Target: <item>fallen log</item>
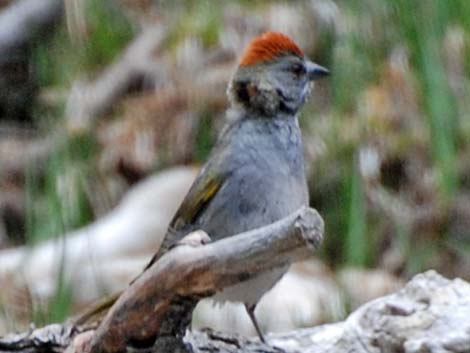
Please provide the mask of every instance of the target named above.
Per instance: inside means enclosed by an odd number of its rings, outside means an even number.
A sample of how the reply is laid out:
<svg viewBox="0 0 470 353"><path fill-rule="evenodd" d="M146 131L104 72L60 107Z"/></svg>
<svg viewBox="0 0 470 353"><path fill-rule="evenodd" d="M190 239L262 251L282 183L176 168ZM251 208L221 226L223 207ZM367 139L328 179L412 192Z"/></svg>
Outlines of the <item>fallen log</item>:
<svg viewBox="0 0 470 353"><path fill-rule="evenodd" d="M470 351L470 283L460 279L450 280L431 270L422 274L418 274L402 289L393 294L376 299L363 305L342 322L266 336L270 345L263 344L256 339L251 339L228 333L215 332L210 330L194 331L187 331L184 338L185 348L194 353L273 353L281 350L287 353L325 353L329 352L342 353L379 353L383 352L396 353L466 353ZM0 352L11 352L32 353L48 351L62 352L68 345L68 352L83 352L94 333L90 328L77 328L67 325L52 325L26 334L9 336L0 341ZM151 353L161 352L161 346L155 345L151 348L137 351Z"/></svg>

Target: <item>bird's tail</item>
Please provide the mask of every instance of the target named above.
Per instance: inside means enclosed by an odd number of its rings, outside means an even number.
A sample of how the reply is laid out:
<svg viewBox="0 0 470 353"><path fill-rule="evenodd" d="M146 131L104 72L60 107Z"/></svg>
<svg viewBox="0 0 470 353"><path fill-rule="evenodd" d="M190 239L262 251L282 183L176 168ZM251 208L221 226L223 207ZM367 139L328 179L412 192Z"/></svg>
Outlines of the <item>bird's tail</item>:
<svg viewBox="0 0 470 353"><path fill-rule="evenodd" d="M100 322L101 320L118 299L125 290L121 290L102 299L98 301L83 312L78 314L75 318L72 319L72 324L77 327L89 323L91 323L93 319L96 322ZM152 258L148 264L141 273L134 278L128 285L131 285L148 269L169 249L164 242L158 251Z"/></svg>
<svg viewBox="0 0 470 353"><path fill-rule="evenodd" d="M92 321L100 321L108 311L114 304L123 292L121 291L110 295L100 300L93 305L86 309L71 320L74 326L82 326Z"/></svg>

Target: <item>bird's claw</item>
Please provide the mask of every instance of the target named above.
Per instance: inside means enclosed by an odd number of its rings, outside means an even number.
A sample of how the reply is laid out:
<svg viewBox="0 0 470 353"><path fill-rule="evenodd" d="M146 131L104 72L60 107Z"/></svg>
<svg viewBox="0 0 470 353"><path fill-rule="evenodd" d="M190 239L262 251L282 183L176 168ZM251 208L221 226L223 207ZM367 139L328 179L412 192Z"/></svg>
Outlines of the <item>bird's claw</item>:
<svg viewBox="0 0 470 353"><path fill-rule="evenodd" d="M177 244L178 245L188 245L194 247L204 245L211 242L211 238L209 236L205 231L201 230L197 230L195 231L190 233L180 240Z"/></svg>

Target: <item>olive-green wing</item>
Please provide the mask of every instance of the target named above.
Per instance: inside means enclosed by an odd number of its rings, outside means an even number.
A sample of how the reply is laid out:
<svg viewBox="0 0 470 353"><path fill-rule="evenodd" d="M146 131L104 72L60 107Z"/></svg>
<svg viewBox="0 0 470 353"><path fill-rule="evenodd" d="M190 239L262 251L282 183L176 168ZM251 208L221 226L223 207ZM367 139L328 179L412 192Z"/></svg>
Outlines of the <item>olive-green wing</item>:
<svg viewBox="0 0 470 353"><path fill-rule="evenodd" d="M148 269L156 261L173 246L176 244L186 235L185 230L192 232L191 226L196 224L197 220L210 203L221 188L227 179L227 174L219 174L212 171L209 164L201 172L193 184L178 210L170 223L167 233L158 252L154 256L144 270Z"/></svg>
<svg viewBox="0 0 470 353"><path fill-rule="evenodd" d="M187 227L196 223L201 214L209 204L225 182L225 176L211 172L210 170L206 171L203 170L195 181L169 225L169 232L174 234L185 229Z"/></svg>

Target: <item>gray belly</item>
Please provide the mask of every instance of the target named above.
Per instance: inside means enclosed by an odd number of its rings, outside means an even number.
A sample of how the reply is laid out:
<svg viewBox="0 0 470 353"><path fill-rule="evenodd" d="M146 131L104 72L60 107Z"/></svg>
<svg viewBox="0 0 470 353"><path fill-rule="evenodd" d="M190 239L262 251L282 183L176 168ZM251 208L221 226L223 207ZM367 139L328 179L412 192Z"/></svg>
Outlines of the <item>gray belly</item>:
<svg viewBox="0 0 470 353"><path fill-rule="evenodd" d="M297 170L295 174L288 172L283 174L282 171L257 164L240 170L232 176L232 180L220 191L216 200L210 205L211 209L205 213L206 220L201 227L210 235L213 241L272 223L294 212L301 207L308 204L308 194L303 169L301 176ZM213 298L217 301L237 301L251 305L255 305L266 291L271 289L287 270L288 267L282 267L263 273L256 277L225 289Z"/></svg>
<svg viewBox="0 0 470 353"><path fill-rule="evenodd" d="M288 266L277 268L263 273L256 277L227 288L213 296L212 299L217 303L223 303L226 301L237 302L241 302L251 306L256 305L263 295L268 291L277 283L287 270Z"/></svg>

